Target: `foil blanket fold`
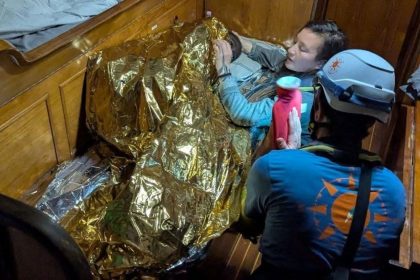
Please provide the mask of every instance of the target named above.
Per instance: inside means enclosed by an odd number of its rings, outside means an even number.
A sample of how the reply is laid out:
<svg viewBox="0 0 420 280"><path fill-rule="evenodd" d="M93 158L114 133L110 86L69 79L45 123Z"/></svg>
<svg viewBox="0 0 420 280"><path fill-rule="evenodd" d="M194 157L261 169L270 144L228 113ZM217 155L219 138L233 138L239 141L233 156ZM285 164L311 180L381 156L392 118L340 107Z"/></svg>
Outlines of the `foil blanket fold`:
<svg viewBox="0 0 420 280"><path fill-rule="evenodd" d="M85 253L96 277L102 278L120 277L139 270L143 275L157 275L189 256L192 251L201 249L212 239L218 236L239 217L241 196L250 159L250 142L247 130L232 125L226 114L215 90L215 77L212 40L226 36L228 30L216 19L212 18L198 23L178 25L160 33L101 51L92 56L89 62L86 83L86 107L87 123L92 133L98 136L102 143L94 147L84 156L63 164L59 169L43 197L38 201L37 206L56 220L70 233Z"/></svg>

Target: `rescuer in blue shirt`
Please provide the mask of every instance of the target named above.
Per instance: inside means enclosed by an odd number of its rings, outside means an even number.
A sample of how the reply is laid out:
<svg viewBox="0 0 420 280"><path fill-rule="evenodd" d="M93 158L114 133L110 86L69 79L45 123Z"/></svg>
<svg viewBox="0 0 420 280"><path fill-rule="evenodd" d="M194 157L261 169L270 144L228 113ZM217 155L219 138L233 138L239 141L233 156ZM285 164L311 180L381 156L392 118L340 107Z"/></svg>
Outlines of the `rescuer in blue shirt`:
<svg viewBox="0 0 420 280"><path fill-rule="evenodd" d="M386 123L395 97L394 89L395 76L393 67L385 60L373 53L362 50L347 50L334 55L316 75L315 85L320 86L315 95L311 116L312 137L316 142L302 149L274 150L256 160L252 167L247 180L247 194L244 212L247 217L261 224L263 229L260 241L260 250L262 254L262 265L252 274L252 279L328 279L336 266L337 259L341 256L352 222L359 185L362 163L372 166L371 185L368 208L361 238L350 271L350 279L377 279L381 267L386 264L398 243L405 216L405 193L403 185L393 172L382 166L377 156L361 150L362 140L375 120Z"/></svg>

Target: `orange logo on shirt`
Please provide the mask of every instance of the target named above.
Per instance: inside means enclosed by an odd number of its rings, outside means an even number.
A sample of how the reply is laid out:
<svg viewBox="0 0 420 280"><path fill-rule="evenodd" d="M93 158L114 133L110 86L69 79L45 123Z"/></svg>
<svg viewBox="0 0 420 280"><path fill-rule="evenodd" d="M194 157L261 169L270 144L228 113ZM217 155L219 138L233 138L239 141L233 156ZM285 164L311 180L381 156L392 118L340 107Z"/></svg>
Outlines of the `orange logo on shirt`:
<svg viewBox="0 0 420 280"><path fill-rule="evenodd" d="M310 209L314 214L316 224L320 232L319 239L326 239L338 232L347 235L350 229L357 197L357 190L355 190L355 180L351 175L347 178L336 179L332 182L323 181L323 187L316 197L315 205ZM389 218L378 213L371 213L370 209L368 209L363 237L371 243L376 243L375 234L366 227L371 223L380 223L389 220ZM370 197L370 203L380 198L378 192L371 192ZM343 186L343 182L347 184L345 188L336 187L334 183Z"/></svg>

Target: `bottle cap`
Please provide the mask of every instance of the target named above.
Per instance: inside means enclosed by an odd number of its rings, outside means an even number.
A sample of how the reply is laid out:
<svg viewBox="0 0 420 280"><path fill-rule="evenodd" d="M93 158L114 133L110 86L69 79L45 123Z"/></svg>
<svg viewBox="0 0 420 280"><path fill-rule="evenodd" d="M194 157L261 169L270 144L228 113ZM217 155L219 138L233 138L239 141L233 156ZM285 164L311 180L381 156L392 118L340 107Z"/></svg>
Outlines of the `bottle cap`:
<svg viewBox="0 0 420 280"><path fill-rule="evenodd" d="M299 78L292 76L286 76L281 78L276 81L277 86L284 89L296 89L300 87L301 81Z"/></svg>

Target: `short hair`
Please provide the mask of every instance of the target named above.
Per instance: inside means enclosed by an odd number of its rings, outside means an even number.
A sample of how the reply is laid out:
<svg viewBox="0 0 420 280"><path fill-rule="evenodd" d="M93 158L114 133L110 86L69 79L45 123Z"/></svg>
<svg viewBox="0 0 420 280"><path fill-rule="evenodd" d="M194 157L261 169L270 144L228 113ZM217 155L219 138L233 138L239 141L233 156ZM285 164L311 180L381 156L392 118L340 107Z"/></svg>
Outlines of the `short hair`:
<svg viewBox="0 0 420 280"><path fill-rule="evenodd" d="M311 20L304 25L299 31L299 32L306 28L310 30L314 33L319 35L324 39L324 43L316 58L318 61L327 60L337 53L347 49L347 38L345 34L338 26L335 21L331 20Z"/></svg>

